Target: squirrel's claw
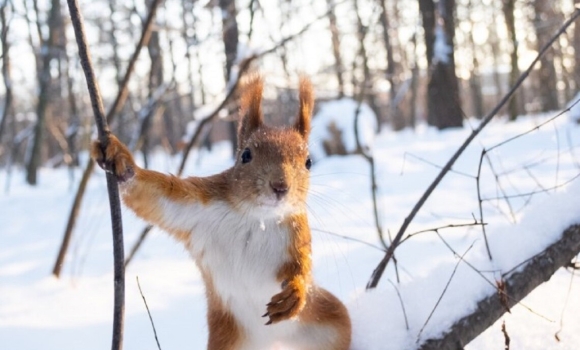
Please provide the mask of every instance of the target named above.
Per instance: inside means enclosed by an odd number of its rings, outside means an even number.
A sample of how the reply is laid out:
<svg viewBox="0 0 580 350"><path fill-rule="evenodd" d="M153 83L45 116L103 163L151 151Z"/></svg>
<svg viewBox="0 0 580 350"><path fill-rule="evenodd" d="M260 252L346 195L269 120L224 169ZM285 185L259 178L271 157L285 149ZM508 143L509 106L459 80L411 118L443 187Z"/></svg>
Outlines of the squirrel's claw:
<svg viewBox="0 0 580 350"><path fill-rule="evenodd" d="M261 317L269 317L269 321L265 324L268 325L296 316L303 308L305 303L305 293L301 293L301 289L295 286L291 283L287 283L283 291L273 296L270 302L266 304L267 308L267 312Z"/></svg>
<svg viewBox="0 0 580 350"><path fill-rule="evenodd" d="M94 141L91 147L91 155L95 160L99 166L107 172L114 174L119 182L124 182L135 176L135 164L131 154L124 144L121 143L114 135L110 135L107 147L104 149L99 141Z"/></svg>

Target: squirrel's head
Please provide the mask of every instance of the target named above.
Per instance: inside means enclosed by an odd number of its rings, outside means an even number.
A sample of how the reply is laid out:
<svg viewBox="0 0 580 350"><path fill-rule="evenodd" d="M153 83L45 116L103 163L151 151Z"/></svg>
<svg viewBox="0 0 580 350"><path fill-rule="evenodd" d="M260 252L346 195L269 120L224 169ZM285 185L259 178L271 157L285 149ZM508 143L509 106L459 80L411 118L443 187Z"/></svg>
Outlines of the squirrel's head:
<svg viewBox="0 0 580 350"><path fill-rule="evenodd" d="M308 148L308 139L313 102L313 95L311 83L307 78L300 78L299 95L299 111L294 125L283 128L270 127L264 124L261 106L262 99L263 81L260 76L253 76L245 84L241 99L241 118L239 122L236 161L232 172L233 178L232 191L237 205L251 211L262 218L279 217L304 209L309 183L309 171L311 164Z"/></svg>

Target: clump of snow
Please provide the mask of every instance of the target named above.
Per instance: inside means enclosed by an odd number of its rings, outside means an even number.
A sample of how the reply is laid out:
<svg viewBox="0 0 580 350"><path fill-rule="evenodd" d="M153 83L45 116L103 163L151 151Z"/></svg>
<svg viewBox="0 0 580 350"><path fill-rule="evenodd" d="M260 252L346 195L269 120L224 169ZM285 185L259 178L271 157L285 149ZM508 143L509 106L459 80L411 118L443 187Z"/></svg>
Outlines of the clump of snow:
<svg viewBox="0 0 580 350"><path fill-rule="evenodd" d="M341 133L342 142L349 154L356 150L356 141L354 131L354 123L358 102L350 98L341 98L343 99L321 103L318 113L313 117L309 148L311 156L316 160L323 159L326 155L323 144L324 140L329 140L332 136L328 129L334 125ZM362 148L371 148L375 135L375 131L377 127L375 114L367 104L361 103L358 119L359 139Z"/></svg>
<svg viewBox="0 0 580 350"><path fill-rule="evenodd" d="M449 45L445 31L441 24L438 24L435 29L435 38L433 58L433 62L439 62L447 64L451 61L449 56L453 51L452 47Z"/></svg>
<svg viewBox="0 0 580 350"><path fill-rule="evenodd" d="M353 349L381 350L386 349L413 349L424 340L440 336L453 325L455 321L475 310L478 301L495 292L493 285L502 273L508 272L521 263L540 252L559 239L565 229L573 224L580 223L580 180L567 187L565 191L553 195L531 206L517 226L507 225L496 227L487 232L493 260L489 262L483 239L475 240L472 247L458 253L465 254L464 259L481 271L495 271L491 273L486 273L487 281L463 262L451 261L440 264L429 272L427 277L398 285L399 292L402 296L410 329L405 328L404 314L395 290L391 285L382 280L382 285L376 290L361 294L349 303L349 309L354 325ZM425 324L457 265L457 269L443 298L427 324Z"/></svg>

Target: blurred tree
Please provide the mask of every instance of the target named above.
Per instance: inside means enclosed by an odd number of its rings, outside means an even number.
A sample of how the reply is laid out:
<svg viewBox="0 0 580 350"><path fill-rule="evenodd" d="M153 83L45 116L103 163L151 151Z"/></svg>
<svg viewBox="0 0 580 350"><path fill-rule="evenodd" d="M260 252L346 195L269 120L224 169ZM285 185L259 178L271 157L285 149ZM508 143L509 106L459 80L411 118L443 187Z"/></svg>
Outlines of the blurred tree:
<svg viewBox="0 0 580 350"><path fill-rule="evenodd" d="M516 0L503 0L503 10L510 46L510 63L509 86L514 86L520 74L518 63L518 43L515 26L515 18L514 13ZM520 113L518 106L518 95L514 94L508 105L508 114L511 121L515 120Z"/></svg>
<svg viewBox="0 0 580 350"><path fill-rule="evenodd" d="M394 58L394 52L395 48L393 44L393 38L397 36L390 33L392 29L389 18L389 11L387 5L386 0L378 0L381 9L380 20L382 28L382 37L386 52L386 60L387 64L386 73L386 78L390 85L389 92L389 120L393 129L398 130L404 128L407 124L398 106L397 96L398 90L398 68Z"/></svg>
<svg viewBox="0 0 580 350"><path fill-rule="evenodd" d="M359 51L358 55L361 60L360 64L363 72L362 82L357 82L354 73L353 76L353 84L355 88L359 86L361 91L364 91L364 96L368 101L369 106L375 114L377 122L377 131L379 131L381 127L381 113L377 103L374 87L374 77L370 70L369 61L369 57L365 42L368 34L368 26L364 24L360 13L359 2L358 0L354 0L354 6L357 22L357 29L358 39L360 43ZM353 63L353 70L355 70L356 64L356 59Z"/></svg>
<svg viewBox="0 0 580 350"><path fill-rule="evenodd" d="M463 122L459 96L458 80L455 72L454 49L454 37L455 33L454 18L455 0L439 0L437 12L433 0L418 0L423 24L429 74L428 91L427 90L428 108L427 121L429 125L433 125L440 129L452 127L461 127Z"/></svg>
<svg viewBox="0 0 580 350"><path fill-rule="evenodd" d="M64 24L62 18L60 0L51 0L51 7L47 23L48 29L48 38L43 38L38 10L36 11L37 19L37 25L40 43L39 47L39 51L41 67L38 73L39 92L36 112L37 116L32 143L28 152L28 156L26 168L26 181L32 185L36 185L37 181L37 170L40 165L41 159L41 152L47 114L50 101L51 87L51 64L53 59L59 56L59 50L65 47L64 28Z"/></svg>
<svg viewBox="0 0 580 350"><path fill-rule="evenodd" d="M219 4L222 14L222 38L224 45L224 50L226 59L225 66L225 76L226 86L229 86L229 82L233 78L232 73L233 66L236 61L238 52L239 34L237 19L237 10L235 0L219 0ZM228 123L229 125L230 139L232 143L232 154L235 155L237 146L237 136L236 123L232 121ZM235 108L230 110L231 113L235 112Z"/></svg>
<svg viewBox="0 0 580 350"><path fill-rule="evenodd" d="M0 34L0 42L2 46L2 72L5 89L5 97L2 115L0 117L0 146L1 148L1 142L4 131L9 115L12 114L12 101L13 97L12 82L11 68L10 45L8 38L8 34L10 25L10 20L7 16L7 8L9 4L9 1L4 1L0 8L0 19L1 23ZM0 147L0 155L2 154Z"/></svg>
<svg viewBox="0 0 580 350"><path fill-rule="evenodd" d="M540 102L540 107L542 111L547 111L559 109L556 68L554 64L555 52L551 47L540 60L540 64L538 85L538 94ZM549 40L554 31L555 27L561 23L554 21L555 14L553 6L556 4L551 1L539 0L535 0L533 4L535 14L533 23L536 34L536 45L538 51Z"/></svg>
<svg viewBox="0 0 580 350"><path fill-rule="evenodd" d="M574 25L573 39L574 55L574 75L575 87L577 91L580 91L580 24L577 20ZM576 8L580 8L580 0L573 0Z"/></svg>
<svg viewBox="0 0 580 350"><path fill-rule="evenodd" d="M341 98L344 96L344 80L343 76L344 72L344 68L343 61L341 53L340 44L341 40L340 35L337 24L338 23L337 18L335 12L335 0L327 0L328 12L329 28L331 36L332 48L333 54L335 61L334 70L336 75L338 86L338 97Z"/></svg>

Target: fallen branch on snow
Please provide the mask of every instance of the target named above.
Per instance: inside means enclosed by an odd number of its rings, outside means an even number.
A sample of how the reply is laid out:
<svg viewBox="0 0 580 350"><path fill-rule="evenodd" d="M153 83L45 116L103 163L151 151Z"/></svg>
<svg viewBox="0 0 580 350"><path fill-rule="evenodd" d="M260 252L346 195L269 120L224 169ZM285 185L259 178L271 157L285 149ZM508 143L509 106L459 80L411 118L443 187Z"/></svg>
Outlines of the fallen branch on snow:
<svg viewBox="0 0 580 350"><path fill-rule="evenodd" d="M549 280L554 273L561 267L568 265L573 258L580 253L580 223L566 229L560 239L530 260L524 267L505 276L505 296L497 293L487 297L478 302L477 307L472 313L460 319L443 335L439 338L426 340L418 349L423 350L435 349L440 350L452 350L461 349L488 328L506 312L506 305L510 308L520 301L539 285Z"/></svg>

